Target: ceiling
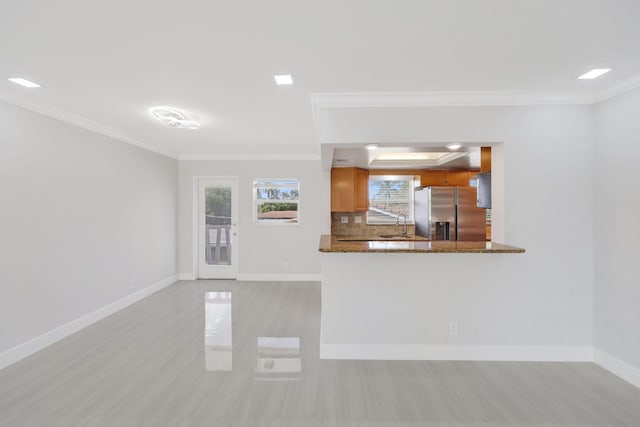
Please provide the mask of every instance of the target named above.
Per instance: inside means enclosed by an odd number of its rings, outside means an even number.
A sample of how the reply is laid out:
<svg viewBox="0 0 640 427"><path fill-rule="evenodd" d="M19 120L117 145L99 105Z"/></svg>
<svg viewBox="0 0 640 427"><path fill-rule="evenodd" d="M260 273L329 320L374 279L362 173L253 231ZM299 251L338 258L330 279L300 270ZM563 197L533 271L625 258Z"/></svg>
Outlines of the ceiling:
<svg viewBox="0 0 640 427"><path fill-rule="evenodd" d="M77 0L43 1L25 0L4 3L0 21L0 98L177 158L252 156L319 156L320 148L312 107L311 94L471 92L512 92L566 94L592 100L639 83L640 2L636 0L547 0L525 1L503 0L466 1L419 0L399 2L366 0L310 2L274 0L267 2L185 0L178 2L155 0L92 2ZM149 109L157 104L178 107L203 124L200 130L170 129L152 121ZM575 77L591 69L604 67L614 69L596 81L578 81ZM45 87L27 90L6 80L18 76L38 82ZM275 86L272 75L292 73L295 84L289 87Z"/></svg>

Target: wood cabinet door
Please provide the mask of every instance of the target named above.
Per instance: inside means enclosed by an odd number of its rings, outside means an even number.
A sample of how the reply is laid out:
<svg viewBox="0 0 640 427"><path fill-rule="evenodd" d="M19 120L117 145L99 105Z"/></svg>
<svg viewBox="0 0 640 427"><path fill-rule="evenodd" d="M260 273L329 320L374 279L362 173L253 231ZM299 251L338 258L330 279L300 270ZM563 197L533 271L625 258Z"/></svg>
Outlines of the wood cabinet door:
<svg viewBox="0 0 640 427"><path fill-rule="evenodd" d="M491 171L491 147L481 147L481 172L484 172Z"/></svg>
<svg viewBox="0 0 640 427"><path fill-rule="evenodd" d="M367 211L369 206L368 182L369 176L369 172L368 170L356 168L355 171L354 211Z"/></svg>
<svg viewBox="0 0 640 427"><path fill-rule="evenodd" d="M331 212L360 212L368 210L368 180L369 174L368 170L364 169L350 167L348 168L333 168L331 172Z"/></svg>
<svg viewBox="0 0 640 427"><path fill-rule="evenodd" d="M331 171L331 212L353 212L355 208L354 203L354 188L355 172L354 168L333 168Z"/></svg>
<svg viewBox="0 0 640 427"><path fill-rule="evenodd" d="M445 170L426 170L421 173L421 186L441 186L445 185Z"/></svg>
<svg viewBox="0 0 640 427"><path fill-rule="evenodd" d="M446 178L446 184L444 185L451 186L469 186L470 182L470 171L447 171Z"/></svg>
<svg viewBox="0 0 640 427"><path fill-rule="evenodd" d="M426 170L421 173L421 186L469 186L470 172L468 171L435 170Z"/></svg>

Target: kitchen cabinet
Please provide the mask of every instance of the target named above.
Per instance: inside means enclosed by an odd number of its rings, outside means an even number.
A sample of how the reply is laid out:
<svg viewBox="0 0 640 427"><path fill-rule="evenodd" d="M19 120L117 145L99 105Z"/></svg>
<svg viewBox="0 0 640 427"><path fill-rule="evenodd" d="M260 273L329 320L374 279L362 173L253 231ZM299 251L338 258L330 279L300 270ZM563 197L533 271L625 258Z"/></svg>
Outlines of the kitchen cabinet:
<svg viewBox="0 0 640 427"><path fill-rule="evenodd" d="M491 147L481 147L481 170L479 171L484 172L491 171Z"/></svg>
<svg viewBox="0 0 640 427"><path fill-rule="evenodd" d="M471 171L445 170L425 170L420 174L421 178L421 186L469 186Z"/></svg>
<svg viewBox="0 0 640 427"><path fill-rule="evenodd" d="M369 171L361 168L347 167L349 168L333 168L331 171L331 212L362 212L368 210L368 185Z"/></svg>

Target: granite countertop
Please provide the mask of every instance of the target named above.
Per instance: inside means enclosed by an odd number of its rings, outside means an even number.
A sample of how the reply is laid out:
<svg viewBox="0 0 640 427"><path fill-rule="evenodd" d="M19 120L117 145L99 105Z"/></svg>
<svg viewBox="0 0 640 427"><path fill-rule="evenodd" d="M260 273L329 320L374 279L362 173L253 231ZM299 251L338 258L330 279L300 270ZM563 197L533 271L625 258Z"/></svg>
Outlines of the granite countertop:
<svg viewBox="0 0 640 427"><path fill-rule="evenodd" d="M321 235L319 248L319 252L347 253L524 253L525 249L494 242L474 242L452 241L427 241L423 240L419 241L395 240L371 240L367 241L359 240L341 240L344 236Z"/></svg>
<svg viewBox="0 0 640 427"><path fill-rule="evenodd" d="M414 235L408 235L407 237L403 237L399 234L390 234L387 236L395 236L391 237L383 238L384 234L382 235L333 235L333 237L339 242L343 241L347 242L352 241L429 241L430 239L422 236Z"/></svg>

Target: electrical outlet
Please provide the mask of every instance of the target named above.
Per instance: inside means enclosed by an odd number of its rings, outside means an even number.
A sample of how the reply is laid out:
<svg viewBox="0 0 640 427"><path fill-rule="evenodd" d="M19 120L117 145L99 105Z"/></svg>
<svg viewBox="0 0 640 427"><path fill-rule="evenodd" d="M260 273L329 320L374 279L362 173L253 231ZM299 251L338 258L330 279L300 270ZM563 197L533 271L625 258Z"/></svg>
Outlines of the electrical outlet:
<svg viewBox="0 0 640 427"><path fill-rule="evenodd" d="M282 264L284 270L288 270L289 266L289 263L287 261L283 261Z"/></svg>
<svg viewBox="0 0 640 427"><path fill-rule="evenodd" d="M457 336L458 334L458 323L456 322L450 322L449 325L449 335L453 336Z"/></svg>
<svg viewBox="0 0 640 427"><path fill-rule="evenodd" d="M356 216L355 215L354 220L356 224L361 224L362 222L362 217L360 216Z"/></svg>
<svg viewBox="0 0 640 427"><path fill-rule="evenodd" d="M349 217L347 216L342 216L341 219L341 223L346 224L349 222Z"/></svg>

